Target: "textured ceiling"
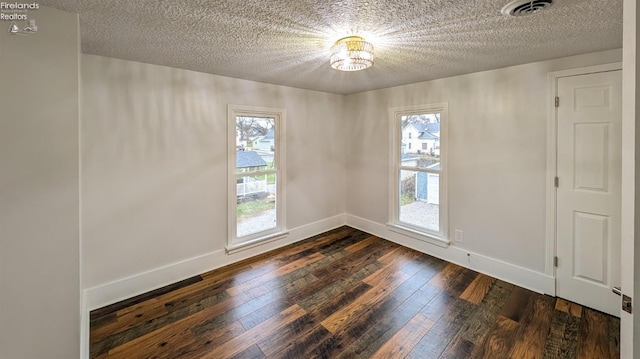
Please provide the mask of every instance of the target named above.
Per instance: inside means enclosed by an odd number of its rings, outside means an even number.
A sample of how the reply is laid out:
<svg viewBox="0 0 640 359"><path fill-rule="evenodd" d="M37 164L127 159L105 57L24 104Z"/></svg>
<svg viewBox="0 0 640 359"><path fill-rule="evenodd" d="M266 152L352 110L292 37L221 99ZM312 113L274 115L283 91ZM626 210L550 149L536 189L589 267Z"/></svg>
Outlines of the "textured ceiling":
<svg viewBox="0 0 640 359"><path fill-rule="evenodd" d="M79 13L83 53L93 54L162 65L263 82L342 94L346 94L561 57L622 47L622 0L557 0L549 10L525 17L506 17L499 11L509 0L292 0L285 1L263 0L233 0L219 1L189 0L173 1L149 0L40 0L39 4ZM371 69L344 74L329 67L329 49L335 40L353 33L360 34L375 45L375 64Z"/></svg>

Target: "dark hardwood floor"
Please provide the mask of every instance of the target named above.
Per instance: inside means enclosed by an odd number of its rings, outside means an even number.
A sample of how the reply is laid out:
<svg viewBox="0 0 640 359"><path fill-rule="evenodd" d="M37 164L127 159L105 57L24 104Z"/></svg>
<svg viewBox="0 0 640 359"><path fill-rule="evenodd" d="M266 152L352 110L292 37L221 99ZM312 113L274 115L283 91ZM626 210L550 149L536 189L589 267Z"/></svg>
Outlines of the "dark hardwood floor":
<svg viewBox="0 0 640 359"><path fill-rule="evenodd" d="M619 319L563 300L545 296L406 248L348 227L343 227L281 249L192 278L91 312L91 358L127 358L296 358L492 358L619 358Z"/></svg>

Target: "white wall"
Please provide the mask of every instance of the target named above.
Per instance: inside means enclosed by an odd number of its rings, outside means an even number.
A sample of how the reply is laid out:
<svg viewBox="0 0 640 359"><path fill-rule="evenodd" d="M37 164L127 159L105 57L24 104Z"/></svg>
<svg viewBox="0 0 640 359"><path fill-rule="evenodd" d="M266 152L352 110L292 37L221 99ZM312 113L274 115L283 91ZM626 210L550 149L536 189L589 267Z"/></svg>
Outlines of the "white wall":
<svg viewBox="0 0 640 359"><path fill-rule="evenodd" d="M449 102L449 238L453 238L453 229L464 230L464 243L455 246L532 272L545 273L545 199L547 115L547 72L621 61L621 50L603 52L523 65L350 95L346 99L349 139L347 170L347 213L362 220L381 225L388 222L389 159L389 107ZM427 252L440 251L430 245L413 240L412 245Z"/></svg>
<svg viewBox="0 0 640 359"><path fill-rule="evenodd" d="M285 108L287 112L287 227L293 230L287 241L343 223L345 196L343 96L260 83L159 66L90 55L82 55L82 143L83 273L83 287L91 289L90 307L106 304L201 272L284 243L277 243L231 256L224 254L227 237L227 104Z"/></svg>
<svg viewBox="0 0 640 359"><path fill-rule="evenodd" d="M37 19L38 33L30 36L9 35L6 31L8 23L1 21L0 46L0 359L69 359L78 357L80 344L80 253L79 227L78 72L79 48L77 15L41 7L36 11L30 11L29 17Z"/></svg>

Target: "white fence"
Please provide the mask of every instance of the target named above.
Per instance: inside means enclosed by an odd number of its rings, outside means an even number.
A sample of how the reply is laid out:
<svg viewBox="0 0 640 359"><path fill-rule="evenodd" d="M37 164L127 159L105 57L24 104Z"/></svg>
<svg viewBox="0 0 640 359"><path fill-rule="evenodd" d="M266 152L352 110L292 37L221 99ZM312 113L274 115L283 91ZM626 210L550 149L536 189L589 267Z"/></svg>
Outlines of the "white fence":
<svg viewBox="0 0 640 359"><path fill-rule="evenodd" d="M245 182L237 184L237 190L236 192L238 197L244 196L256 193L267 192L267 180L265 175L265 178L261 180L258 180L251 177L244 177L243 180Z"/></svg>

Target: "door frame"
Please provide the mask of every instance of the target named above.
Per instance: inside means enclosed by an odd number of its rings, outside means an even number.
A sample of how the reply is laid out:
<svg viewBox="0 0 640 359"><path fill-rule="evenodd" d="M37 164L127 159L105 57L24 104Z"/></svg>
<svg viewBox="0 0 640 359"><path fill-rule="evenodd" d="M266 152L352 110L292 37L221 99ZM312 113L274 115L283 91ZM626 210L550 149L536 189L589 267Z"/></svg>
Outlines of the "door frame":
<svg viewBox="0 0 640 359"><path fill-rule="evenodd" d="M557 127L557 117L558 113L555 103L558 89L557 85L559 78L606 72L622 70L622 62L584 67L572 69L550 72L547 77L548 94L547 135L547 160L546 183L546 240L545 263L545 274L554 278L554 283L557 283L556 269L554 263L554 257L556 256L557 236L557 194L555 184L555 178L557 175L557 154L558 150ZM546 293L551 295L556 296L556 285L554 285L553 293Z"/></svg>

